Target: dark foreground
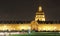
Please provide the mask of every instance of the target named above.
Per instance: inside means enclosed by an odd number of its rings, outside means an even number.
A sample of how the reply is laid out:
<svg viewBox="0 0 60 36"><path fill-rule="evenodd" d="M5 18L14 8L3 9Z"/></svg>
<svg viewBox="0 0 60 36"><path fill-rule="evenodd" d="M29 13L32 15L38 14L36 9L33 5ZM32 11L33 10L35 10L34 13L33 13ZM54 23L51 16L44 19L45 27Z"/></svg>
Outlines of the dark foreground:
<svg viewBox="0 0 60 36"><path fill-rule="evenodd" d="M28 33L20 34L8 35L11 36L60 36L60 32L33 32L29 34Z"/></svg>

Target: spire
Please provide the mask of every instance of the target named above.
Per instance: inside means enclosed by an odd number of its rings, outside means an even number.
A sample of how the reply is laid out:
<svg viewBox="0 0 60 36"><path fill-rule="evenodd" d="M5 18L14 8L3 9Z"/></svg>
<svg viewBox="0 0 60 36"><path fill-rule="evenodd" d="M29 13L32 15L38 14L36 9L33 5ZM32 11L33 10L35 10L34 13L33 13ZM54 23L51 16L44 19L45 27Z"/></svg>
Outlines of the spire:
<svg viewBox="0 0 60 36"><path fill-rule="evenodd" d="M42 11L42 6L39 6L39 10L37 11Z"/></svg>

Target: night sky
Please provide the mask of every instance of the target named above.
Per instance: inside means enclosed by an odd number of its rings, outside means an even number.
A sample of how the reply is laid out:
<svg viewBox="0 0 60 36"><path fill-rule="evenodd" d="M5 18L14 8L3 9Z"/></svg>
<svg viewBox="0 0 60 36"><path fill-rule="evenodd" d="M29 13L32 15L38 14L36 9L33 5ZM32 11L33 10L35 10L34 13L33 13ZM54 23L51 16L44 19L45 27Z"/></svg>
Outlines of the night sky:
<svg viewBox="0 0 60 36"><path fill-rule="evenodd" d="M45 12L46 20L50 21L53 20L53 21L56 20L60 20L60 0L1 0L0 3L0 20L4 21L4 20L8 21L6 20L16 20L20 21L18 20L23 21L29 21L34 20L35 14L37 12L39 4L40 5L43 7L44 14Z"/></svg>

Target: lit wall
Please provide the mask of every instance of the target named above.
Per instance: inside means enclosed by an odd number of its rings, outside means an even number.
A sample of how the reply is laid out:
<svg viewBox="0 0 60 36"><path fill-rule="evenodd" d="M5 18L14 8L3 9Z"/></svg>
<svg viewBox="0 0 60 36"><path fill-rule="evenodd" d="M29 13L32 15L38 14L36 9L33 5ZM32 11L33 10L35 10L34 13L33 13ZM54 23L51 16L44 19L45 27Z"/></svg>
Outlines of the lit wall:
<svg viewBox="0 0 60 36"><path fill-rule="evenodd" d="M32 24L0 24L0 30L10 30L8 31L15 30L24 30L22 29L27 30L33 30L34 29L40 31L45 31L43 30L50 31L60 31L60 24L36 24L36 22Z"/></svg>
<svg viewBox="0 0 60 36"><path fill-rule="evenodd" d="M0 24L0 30L10 30L8 31L15 30L22 30L22 29L26 30L31 29L31 28L30 24Z"/></svg>
<svg viewBox="0 0 60 36"><path fill-rule="evenodd" d="M38 31L45 31L43 30L48 31L60 31L60 24L39 24L38 27Z"/></svg>

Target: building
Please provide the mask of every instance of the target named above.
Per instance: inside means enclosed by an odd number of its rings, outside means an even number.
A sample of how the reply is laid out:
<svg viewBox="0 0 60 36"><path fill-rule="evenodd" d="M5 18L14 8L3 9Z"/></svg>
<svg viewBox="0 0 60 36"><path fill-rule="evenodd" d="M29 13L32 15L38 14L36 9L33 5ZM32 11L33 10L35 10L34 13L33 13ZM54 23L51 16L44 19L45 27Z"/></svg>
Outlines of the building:
<svg viewBox="0 0 60 36"><path fill-rule="evenodd" d="M39 20L40 21L45 21L45 17L44 13L42 9L42 6L39 6L37 13L36 11L35 21Z"/></svg>
<svg viewBox="0 0 60 36"><path fill-rule="evenodd" d="M1 23L0 26L0 30L5 31L6 30L10 31L14 30L18 31L27 30L31 30L44 31L60 31L60 24L51 23L53 24L49 23L50 24L44 23L40 23L36 22L39 20L40 21L45 21L45 16L41 6L39 6L38 11L36 13L35 20L31 21L31 23L24 23L14 24L10 23L12 24L7 23L9 24L2 23L4 24Z"/></svg>

